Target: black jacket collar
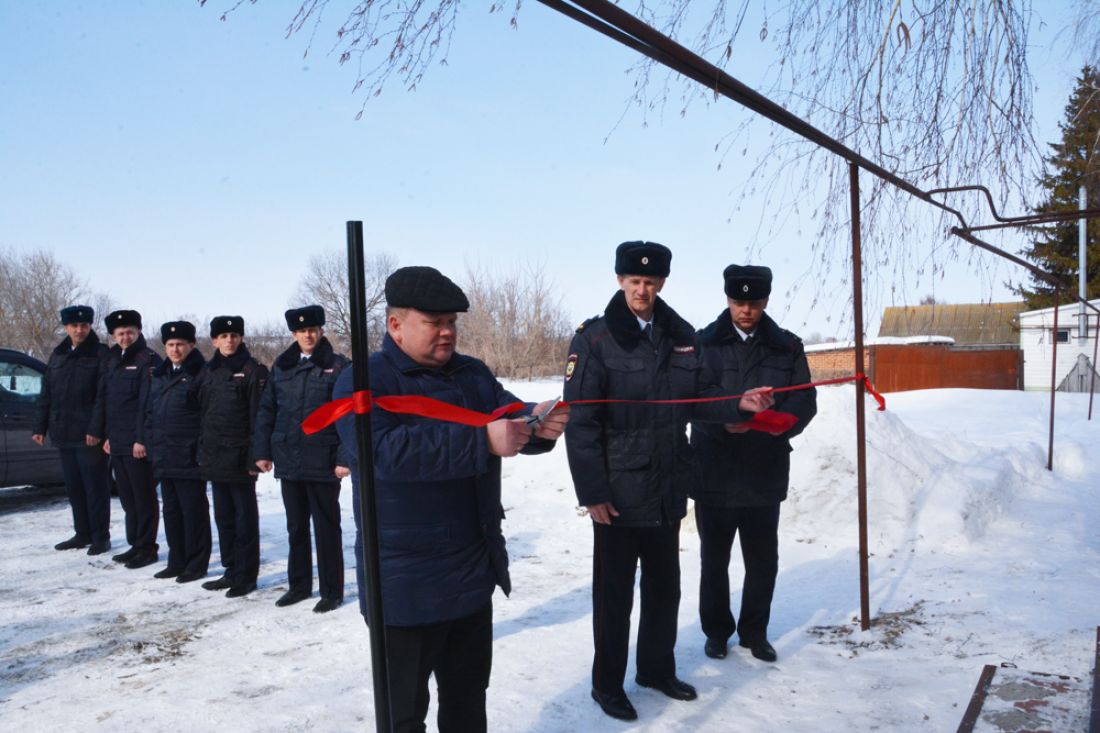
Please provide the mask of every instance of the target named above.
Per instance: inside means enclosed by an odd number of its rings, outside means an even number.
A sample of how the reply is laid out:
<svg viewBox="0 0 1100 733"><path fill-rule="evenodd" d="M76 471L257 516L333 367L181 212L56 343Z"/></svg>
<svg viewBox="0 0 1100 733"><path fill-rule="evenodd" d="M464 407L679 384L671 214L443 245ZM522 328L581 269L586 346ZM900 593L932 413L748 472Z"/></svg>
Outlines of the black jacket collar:
<svg viewBox="0 0 1100 733"><path fill-rule="evenodd" d="M713 322L699 332L700 341L705 346L719 344L734 338L740 341L741 337L734 328L731 315L728 309L724 309ZM778 326L765 311L755 333L756 338L761 342L771 347L790 352L794 347L794 340L791 334Z"/></svg>
<svg viewBox="0 0 1100 733"><path fill-rule="evenodd" d="M637 318L627 305L624 291L619 290L611 299L604 312L607 325L615 339L625 346L635 345L642 337L642 331ZM694 328L680 316L658 296L654 308L653 322L658 330L664 334L674 343L692 342L694 338Z"/></svg>
<svg viewBox="0 0 1100 733"><path fill-rule="evenodd" d="M94 356L98 348L100 341L95 332L91 331L83 342L73 350L71 337L66 336L54 350L54 354L63 355L71 352L80 357Z"/></svg>
<svg viewBox="0 0 1100 733"><path fill-rule="evenodd" d="M226 368L233 372L240 372L251 357L250 353L244 343L241 343L236 352L231 356L225 357L216 348L212 358L208 363L208 368L212 370L220 368Z"/></svg>
<svg viewBox="0 0 1100 733"><path fill-rule="evenodd" d="M318 342L311 355L311 362L322 369L332 368L334 360L334 350L326 337L322 337ZM275 360L275 365L283 370L290 370L295 368L301 360L301 350L298 344L295 342Z"/></svg>
<svg viewBox="0 0 1100 733"><path fill-rule="evenodd" d="M196 376L205 364L205 360L198 348L193 348L181 365L181 371L190 376ZM153 371L154 376L159 376L172 372L173 366L169 358L165 358L161 364Z"/></svg>
<svg viewBox="0 0 1100 733"><path fill-rule="evenodd" d="M405 353L387 333L383 338L382 351L385 356L392 361L399 371L406 373L421 371L430 371L437 370L445 374L450 374L462 368L471 362L472 358L457 352L453 353L451 358L446 364L439 368L429 367L420 364Z"/></svg>
<svg viewBox="0 0 1100 733"><path fill-rule="evenodd" d="M146 342L143 335L139 333L138 337L130 347L123 352L121 347L117 344L113 345L110 349L112 356L120 361L121 365L126 365L130 364L136 359L137 355L144 352L147 347Z"/></svg>

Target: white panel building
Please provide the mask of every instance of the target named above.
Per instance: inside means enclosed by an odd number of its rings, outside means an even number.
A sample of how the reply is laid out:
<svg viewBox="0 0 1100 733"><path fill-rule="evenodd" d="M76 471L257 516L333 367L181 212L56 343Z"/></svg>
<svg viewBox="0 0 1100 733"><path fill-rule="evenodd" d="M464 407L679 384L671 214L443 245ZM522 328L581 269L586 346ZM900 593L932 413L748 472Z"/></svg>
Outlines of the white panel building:
<svg viewBox="0 0 1100 733"><path fill-rule="evenodd" d="M1087 309L1087 339L1079 337L1080 303L1073 302L1059 307L1057 335L1053 333L1054 319L1054 307L1020 313L1019 318L1019 341L1024 360L1024 390L1049 390L1051 382L1052 339L1057 338L1057 357L1055 387L1061 385L1076 368L1080 372L1079 357L1083 355L1087 362L1081 365L1093 368L1094 341L1097 335L1097 313ZM1093 306L1100 307L1100 299L1089 301Z"/></svg>

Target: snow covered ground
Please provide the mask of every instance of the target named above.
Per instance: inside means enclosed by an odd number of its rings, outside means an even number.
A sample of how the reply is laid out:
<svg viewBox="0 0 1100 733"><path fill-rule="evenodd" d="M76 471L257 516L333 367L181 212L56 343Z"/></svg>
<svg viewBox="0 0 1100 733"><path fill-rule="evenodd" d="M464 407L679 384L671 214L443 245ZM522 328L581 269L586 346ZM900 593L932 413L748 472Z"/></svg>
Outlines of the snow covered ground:
<svg viewBox="0 0 1100 733"><path fill-rule="evenodd" d="M698 539L689 520L682 531L683 598L680 610L679 674L698 688L700 699L684 704L626 683L641 719L632 725L606 718L589 698L591 523L577 512L563 450L505 461L505 503L514 588L511 598L495 596L494 672L489 697L490 729L497 731L948 731L956 728L983 665L1009 662L1024 670L1088 677L1092 670L1095 630L1100 621L1099 419L1086 423L1087 396L1059 395L1054 472L1045 471L1048 394L943 389L888 395L888 412L868 411L871 608L877 622L868 633L859 631L854 419L851 385L820 390L820 415L794 446L791 497L782 509L779 575L770 634L780 658L777 664L761 663L736 646L722 662L705 658L697 616ZM259 484L263 558L258 591L241 600L151 577L164 563L135 571L81 552L54 552L51 545L72 533L67 505L59 498L0 516L0 730L68 731L360 731L373 729L368 637L355 603L350 493L343 492L348 604L321 617L306 603L280 610L273 603L287 586L284 517L277 484L265 476ZM510 385L522 397L536 401L560 393L559 383ZM117 548L123 536L121 509L115 501L111 525ZM1087 710L1077 720L1058 723L1057 730L1086 730Z"/></svg>

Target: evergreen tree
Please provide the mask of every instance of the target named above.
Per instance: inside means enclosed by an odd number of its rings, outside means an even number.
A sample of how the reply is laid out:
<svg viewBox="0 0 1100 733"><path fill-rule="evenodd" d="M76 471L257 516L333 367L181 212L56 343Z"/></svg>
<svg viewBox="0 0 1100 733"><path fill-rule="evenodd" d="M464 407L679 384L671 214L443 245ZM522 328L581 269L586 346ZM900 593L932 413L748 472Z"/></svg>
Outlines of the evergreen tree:
<svg viewBox="0 0 1100 733"><path fill-rule="evenodd" d="M1085 66L1066 107L1064 120L1060 125L1062 141L1051 145L1052 153L1047 159L1047 172L1041 182L1047 196L1036 209L1036 213L1064 212L1079 209L1079 185L1086 186L1086 208L1100 209L1100 73L1093 67ZM1036 229L1035 236L1024 255L1040 267L1073 285L1072 296L1077 293L1079 235L1077 219ZM1091 219L1087 225L1087 294L1089 298L1100 297L1100 219ZM1029 307L1034 309L1053 306L1053 287L1033 277L1031 287L1021 286L1016 290L1025 298ZM1067 295L1063 294L1061 302L1067 302Z"/></svg>

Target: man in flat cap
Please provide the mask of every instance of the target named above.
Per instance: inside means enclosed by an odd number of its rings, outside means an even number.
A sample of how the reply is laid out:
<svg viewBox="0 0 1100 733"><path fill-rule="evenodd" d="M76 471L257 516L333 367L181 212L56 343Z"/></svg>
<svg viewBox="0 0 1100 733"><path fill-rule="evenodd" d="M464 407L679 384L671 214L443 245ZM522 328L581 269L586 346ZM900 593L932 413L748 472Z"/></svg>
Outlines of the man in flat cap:
<svg viewBox="0 0 1100 733"><path fill-rule="evenodd" d="M138 423L145 418L141 399L144 395L153 370L162 362L161 356L147 346L143 335L141 314L134 310L115 310L107 316L104 323L113 340L103 397L97 404L104 413L106 436L104 452L108 454L125 517L126 540L130 548L111 558L134 570L159 561L157 541L160 511L156 488L157 483L143 447L135 450Z"/></svg>
<svg viewBox="0 0 1100 733"><path fill-rule="evenodd" d="M674 652L680 595L679 526L686 513L687 491L695 479L685 427L690 418L740 423L773 402L768 390L758 390L738 400L686 405L607 404L576 407L565 436L569 463L579 503L586 508L593 522L593 615L594 649L591 696L608 716L629 721L638 716L624 689L636 571L641 564L641 604L637 648L637 683L678 700L695 700L695 688L677 677ZM702 363L693 328L658 296L670 271L671 251L654 242L634 241L621 244L616 250L615 267L619 288L601 315L584 322L573 338L566 364L564 400L667 400L725 396Z"/></svg>
<svg viewBox="0 0 1100 733"><path fill-rule="evenodd" d="M569 408L552 399L533 408L543 418L529 423L524 417L503 418L481 428L376 410L371 415L377 513L380 541L381 585L394 731L424 731L429 702L429 677L434 674L438 688L438 730L474 733L487 730L486 697L492 662L492 597L497 586L509 593L508 559L501 527L501 457L548 452L565 426ZM457 285L432 267L399 268L385 282L387 332L380 351L370 356L370 390L374 396L422 395L480 412L489 412L518 399L503 388L483 362L457 352L457 314L469 310L468 299ZM337 423L343 445L352 457L353 484L359 481L355 419L346 416ZM334 397L349 397L355 387L350 368L340 377ZM363 572L357 567L361 611L366 616L366 586ZM355 493L356 528L361 528L362 511ZM357 560L362 558L362 534L356 533ZM518 414L531 415L531 404Z"/></svg>
<svg viewBox="0 0 1100 733"><path fill-rule="evenodd" d="M145 415L134 449L143 448L152 461L154 473L161 485L165 534L168 546L167 566L153 575L159 579L175 578L178 583L192 582L206 576L211 552L211 534L206 483L201 477L196 458L200 424L199 388L201 371L205 362L200 351L195 348L195 326L188 321L173 321L161 325L161 338L168 358L152 372L145 401Z"/></svg>
<svg viewBox="0 0 1100 733"><path fill-rule="evenodd" d="M272 470L280 481L286 516L289 545L288 568L288 589L275 603L281 607L295 604L312 596L312 559L310 529L311 517L316 544L320 599L313 609L317 614L332 611L343 603L344 571L339 499L340 479L348 473L348 461L343 455L335 428L331 426L313 435L306 435L300 425L313 410L330 401L336 380L350 362L344 355L336 353L324 334L325 312L319 305L288 309L284 315L295 342L276 359L259 404L254 435L255 464L263 473Z"/></svg>
<svg viewBox="0 0 1100 733"><path fill-rule="evenodd" d="M755 658L772 663L778 658L766 635L778 566L778 525L781 503L788 495L790 439L802 432L816 413L816 392L810 388L776 394L776 410L794 415L798 421L786 432L747 431L740 425L692 424L691 441L702 475L691 491L701 546L700 617L705 638L705 655L719 660L727 655L727 643L736 630L740 646L749 649ZM768 267L731 265L723 272L727 308L698 335L708 367L721 376L722 387L734 393L761 386L777 388L810 383L810 374L802 343L796 335L779 327L765 312L771 291L772 273ZM731 614L728 568L734 536L738 536L745 570L738 619Z"/></svg>
<svg viewBox="0 0 1100 733"><path fill-rule="evenodd" d="M225 590L227 597L240 597L255 591L260 562L259 525L256 485L257 468L252 443L259 401L268 378L268 369L251 356L244 342L244 319L238 315L216 316L210 323L210 335L215 351L205 368L200 386L201 428L198 450L198 462L203 478L211 483L223 574L219 578L205 582L202 587L212 591Z"/></svg>
<svg viewBox="0 0 1100 733"><path fill-rule="evenodd" d="M60 309L60 320L66 336L51 353L37 404L32 440L43 446L47 434L59 451L67 495L73 514L74 536L55 545L56 550L88 548L88 555L102 554L110 550L110 494L108 461L99 445L104 435L103 412L96 409L97 400L102 398L109 360L107 346L101 343L91 327L95 311L86 305L73 305Z"/></svg>

